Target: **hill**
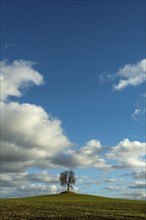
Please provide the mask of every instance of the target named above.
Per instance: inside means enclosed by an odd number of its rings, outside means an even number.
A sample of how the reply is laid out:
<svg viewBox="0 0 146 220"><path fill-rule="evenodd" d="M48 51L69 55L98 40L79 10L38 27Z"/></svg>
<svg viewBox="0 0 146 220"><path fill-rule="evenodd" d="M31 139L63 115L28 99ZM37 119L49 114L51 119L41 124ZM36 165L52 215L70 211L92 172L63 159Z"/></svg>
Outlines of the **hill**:
<svg viewBox="0 0 146 220"><path fill-rule="evenodd" d="M89 219L96 220L96 219L103 220L117 220L121 219L126 220L131 220L146 219L146 213L145 209L146 203L145 201L137 201L117 199L108 198L96 196L91 195L79 194L69 192L67 193L65 192L60 194L39 196L31 197L27 198L11 199L1 199L1 212L0 216L2 220L9 220L7 219L16 220L20 219L25 220L69 220L91 220Z"/></svg>

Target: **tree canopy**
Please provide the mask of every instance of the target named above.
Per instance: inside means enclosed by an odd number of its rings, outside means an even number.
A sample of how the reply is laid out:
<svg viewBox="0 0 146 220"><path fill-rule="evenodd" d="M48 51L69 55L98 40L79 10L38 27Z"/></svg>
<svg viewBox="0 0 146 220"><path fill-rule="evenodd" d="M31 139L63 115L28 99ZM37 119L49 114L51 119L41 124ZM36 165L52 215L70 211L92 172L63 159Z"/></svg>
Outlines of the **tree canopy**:
<svg viewBox="0 0 146 220"><path fill-rule="evenodd" d="M66 171L60 173L60 178L59 178L61 186L63 186L67 187L67 191L71 190L69 189L72 188L74 187L71 185L75 184L76 180L75 178L75 174L74 171L70 170Z"/></svg>

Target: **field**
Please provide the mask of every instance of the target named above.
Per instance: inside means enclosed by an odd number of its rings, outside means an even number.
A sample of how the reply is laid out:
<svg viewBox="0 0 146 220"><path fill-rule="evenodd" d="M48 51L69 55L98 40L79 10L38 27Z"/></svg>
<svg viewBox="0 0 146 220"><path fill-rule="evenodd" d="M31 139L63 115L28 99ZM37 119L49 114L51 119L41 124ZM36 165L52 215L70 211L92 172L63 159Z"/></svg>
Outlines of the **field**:
<svg viewBox="0 0 146 220"><path fill-rule="evenodd" d="M146 219L146 202L142 201L123 200L117 199L113 199L102 197L88 195L69 193L64 193L66 194L61 194L42 196L33 197L17 199L1 199L1 208L0 219L3 220L48 220L106 220L131 220Z"/></svg>

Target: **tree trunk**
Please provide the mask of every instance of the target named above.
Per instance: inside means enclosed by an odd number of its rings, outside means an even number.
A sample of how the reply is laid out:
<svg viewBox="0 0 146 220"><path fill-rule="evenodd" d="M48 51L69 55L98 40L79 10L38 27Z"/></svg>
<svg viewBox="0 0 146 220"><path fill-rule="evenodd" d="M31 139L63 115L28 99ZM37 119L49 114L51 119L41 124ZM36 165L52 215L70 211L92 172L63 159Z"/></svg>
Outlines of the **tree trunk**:
<svg viewBox="0 0 146 220"><path fill-rule="evenodd" d="M67 191L69 191L69 187L70 187L68 183L67 185Z"/></svg>

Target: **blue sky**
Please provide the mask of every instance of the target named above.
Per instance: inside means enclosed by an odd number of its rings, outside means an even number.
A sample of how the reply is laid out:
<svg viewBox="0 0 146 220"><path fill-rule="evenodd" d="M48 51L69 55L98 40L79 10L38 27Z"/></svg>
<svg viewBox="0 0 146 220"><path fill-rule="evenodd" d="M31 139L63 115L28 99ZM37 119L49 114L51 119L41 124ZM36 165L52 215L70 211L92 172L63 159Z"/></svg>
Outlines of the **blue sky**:
<svg viewBox="0 0 146 220"><path fill-rule="evenodd" d="M145 85L145 68L146 64L145 53L145 1L111 1L1 1L1 72L2 140L2 184L2 197L16 197L28 195L35 195L39 193L55 193L62 190L58 183L58 174L64 169L73 169L77 176L75 190L79 192L113 197L143 199L145 198L145 167L144 163L145 153L145 100L146 96Z"/></svg>

